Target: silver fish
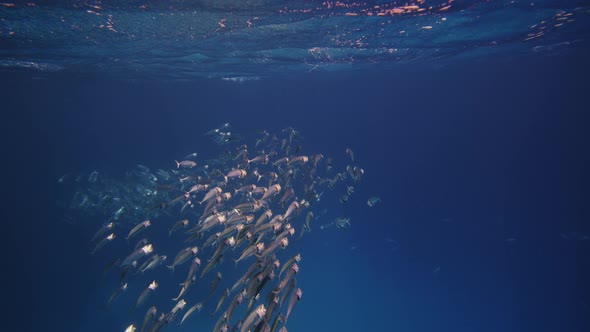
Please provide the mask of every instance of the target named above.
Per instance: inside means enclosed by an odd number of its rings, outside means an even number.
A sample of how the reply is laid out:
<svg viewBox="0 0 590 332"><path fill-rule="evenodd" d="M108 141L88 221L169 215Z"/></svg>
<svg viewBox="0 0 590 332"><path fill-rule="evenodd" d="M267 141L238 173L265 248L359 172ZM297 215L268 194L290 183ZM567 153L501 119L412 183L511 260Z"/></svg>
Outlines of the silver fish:
<svg viewBox="0 0 590 332"><path fill-rule="evenodd" d="M116 237L114 233L112 233L106 237L99 242L97 244L93 250L92 250L91 254L93 254L98 250L108 243L113 241L115 238Z"/></svg>
<svg viewBox="0 0 590 332"><path fill-rule="evenodd" d="M138 233L142 230L150 226L151 224L150 220L146 220L141 223L137 225L131 230L126 238L126 239L130 239L130 238Z"/></svg>
<svg viewBox="0 0 590 332"><path fill-rule="evenodd" d="M107 232L113 229L115 225L114 222L109 222L103 226L97 231L93 237L92 236L91 242L93 242L101 236Z"/></svg>
<svg viewBox="0 0 590 332"><path fill-rule="evenodd" d="M181 290L177 297L172 299L172 300L176 301L187 292L189 288L193 285L196 280L196 276L192 276L192 277L181 284L182 286Z"/></svg>
<svg viewBox="0 0 590 332"><path fill-rule="evenodd" d="M125 266L130 265L134 262L143 257L149 254L153 251L153 247L151 243L135 251L126 258L121 264L121 266Z"/></svg>
<svg viewBox="0 0 590 332"><path fill-rule="evenodd" d="M198 252L198 247L194 246L195 247L188 247L181 250L176 256L174 262L170 265L167 267L173 270L177 266L187 261L190 257L194 257Z"/></svg>
<svg viewBox="0 0 590 332"><path fill-rule="evenodd" d="M155 317L157 313L157 310L155 306L153 306L148 309L144 318L142 326L140 332L144 332L149 324Z"/></svg>
<svg viewBox="0 0 590 332"><path fill-rule="evenodd" d="M149 284L147 288L140 294L140 296L137 301L135 307L137 308L143 304L146 300L147 298L158 286L157 282L154 280L153 282Z"/></svg>
<svg viewBox="0 0 590 332"><path fill-rule="evenodd" d="M179 162L175 160L176 165L177 163L177 168L180 168L181 166L184 168L192 168L198 165L197 164L197 163L191 160L184 160Z"/></svg>
<svg viewBox="0 0 590 332"><path fill-rule="evenodd" d="M249 330L251 326L255 324L254 322L263 318L266 312L266 308L265 308L264 304L260 304L255 310L250 313L244 321L240 330L240 332L245 332Z"/></svg>
<svg viewBox="0 0 590 332"><path fill-rule="evenodd" d="M185 314L182 319L180 323L181 325L192 313L196 312L194 311L200 312L203 306L203 304L201 301L190 308Z"/></svg>
<svg viewBox="0 0 590 332"><path fill-rule="evenodd" d="M285 325L287 321L294 306L294 304L300 300L301 300L302 295L302 291L299 287L291 297L288 307L287 312L285 316Z"/></svg>

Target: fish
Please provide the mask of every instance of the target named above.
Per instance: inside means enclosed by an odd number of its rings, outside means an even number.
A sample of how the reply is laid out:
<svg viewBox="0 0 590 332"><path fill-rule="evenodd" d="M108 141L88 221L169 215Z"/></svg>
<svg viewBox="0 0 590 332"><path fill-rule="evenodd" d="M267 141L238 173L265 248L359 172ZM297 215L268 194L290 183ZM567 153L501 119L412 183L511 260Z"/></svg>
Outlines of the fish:
<svg viewBox="0 0 590 332"><path fill-rule="evenodd" d="M215 310L211 315L213 315L217 313L223 304L225 300L230 293L229 289L226 289L226 290L219 300Z"/></svg>
<svg viewBox="0 0 590 332"><path fill-rule="evenodd" d="M287 312L285 316L285 325L287 321L293 308L295 303L301 300L302 296L302 292L301 288L297 288L294 294L292 295L290 300L288 306Z"/></svg>
<svg viewBox="0 0 590 332"><path fill-rule="evenodd" d="M92 250L91 254L93 254L100 249L105 245L108 243L113 241L116 237L114 233L111 233L99 242L97 244L93 250Z"/></svg>
<svg viewBox="0 0 590 332"><path fill-rule="evenodd" d="M247 160L248 165L252 163L256 163L267 164L269 161L269 159L268 155L262 154L264 155L260 155L250 160Z"/></svg>
<svg viewBox="0 0 590 332"><path fill-rule="evenodd" d="M183 219L185 220L181 220L177 222L176 222L170 230L169 232L169 236L171 236L172 233L180 228L185 228L189 223L188 219Z"/></svg>
<svg viewBox="0 0 590 332"><path fill-rule="evenodd" d="M298 209L299 209L299 204L297 201L293 201L288 208L283 217L284 220L286 220L290 217L292 213Z"/></svg>
<svg viewBox="0 0 590 332"><path fill-rule="evenodd" d="M126 291L128 287L128 285L127 283L123 283L113 292L109 299L107 303L107 306L111 306L109 305L119 296L122 291Z"/></svg>
<svg viewBox="0 0 590 332"><path fill-rule="evenodd" d="M146 220L141 223L135 226L129 233L126 238L128 240L132 237L137 234L142 230L150 226L151 224L150 220Z"/></svg>
<svg viewBox="0 0 590 332"><path fill-rule="evenodd" d="M202 205L203 202L206 202L217 196L218 196L222 193L222 189L219 187L214 187L206 194L201 202L198 203Z"/></svg>
<svg viewBox="0 0 590 332"><path fill-rule="evenodd" d="M143 273L144 273L148 270L154 269L155 268L162 264L166 261L167 257L166 255L159 255L161 256L156 255L144 268L140 268L140 272Z"/></svg>
<svg viewBox="0 0 590 332"><path fill-rule="evenodd" d="M135 308L137 308L143 304L151 293L159 286L155 280L153 282L149 284L147 288L141 293L136 303Z"/></svg>
<svg viewBox="0 0 590 332"><path fill-rule="evenodd" d="M244 250L242 254L238 259L234 259L235 264L237 267L238 262L242 261L242 260L247 258L250 257L256 253L260 254L264 249L265 247L264 242L260 242L250 246L246 249Z"/></svg>
<svg viewBox="0 0 590 332"><path fill-rule="evenodd" d="M268 189L261 198L260 201L263 201L277 194L281 191L281 187L280 184L276 184L274 185L269 187Z"/></svg>
<svg viewBox="0 0 590 332"><path fill-rule="evenodd" d="M242 179L246 177L247 173L247 171L243 169L236 169L231 171L224 176L224 179L227 184L228 180L229 179L238 178Z"/></svg>
<svg viewBox="0 0 590 332"><path fill-rule="evenodd" d="M230 323L233 312L238 305L242 303L246 295L246 290L244 289L236 295L236 296L232 301L225 314L226 319L228 323ZM230 292L231 294L231 289Z"/></svg>
<svg viewBox="0 0 590 332"><path fill-rule="evenodd" d="M192 168L197 166L197 164L195 161L189 160L184 160L182 161L175 161L176 165L177 163L177 168L180 168L181 166L184 168Z"/></svg>
<svg viewBox="0 0 590 332"><path fill-rule="evenodd" d="M271 210L269 209L262 214L260 216L257 220L254 226L255 227L256 227L263 223L271 218L273 214Z"/></svg>
<svg viewBox="0 0 590 332"><path fill-rule="evenodd" d="M289 166L293 165L294 164L304 164L308 162L309 160L310 159L306 156L297 156L292 158L291 158L287 164Z"/></svg>
<svg viewBox="0 0 590 332"><path fill-rule="evenodd" d="M244 321L240 330L240 332L245 332L249 330L251 326L256 324L254 322L263 318L266 312L266 308L265 308L264 304L260 304L255 310L250 313Z"/></svg>
<svg viewBox="0 0 590 332"><path fill-rule="evenodd" d="M350 158L352 162L356 161L354 159L354 154L352 150L353 149L347 148L346 147L345 153L346 151L346 156L347 154Z"/></svg>
<svg viewBox="0 0 590 332"><path fill-rule="evenodd" d="M134 250L136 250L150 243L149 242L147 239L148 238L144 238L142 239L136 243L135 247L134 245Z"/></svg>
<svg viewBox="0 0 590 332"><path fill-rule="evenodd" d="M124 206L120 208L115 212L115 213L113 217L113 218L115 221L120 219L120 217L123 213L125 211L125 207Z"/></svg>
<svg viewBox="0 0 590 332"><path fill-rule="evenodd" d="M185 282L189 280L189 279L193 277L197 269L200 267L201 263L200 259L197 257L196 256L193 260L186 279Z"/></svg>
<svg viewBox="0 0 590 332"><path fill-rule="evenodd" d="M279 303L279 307L282 307L284 301L289 297L291 293L295 288L297 284L297 280L294 278L292 278L289 282L289 284L286 289L283 295L283 297L281 297Z"/></svg>
<svg viewBox="0 0 590 332"><path fill-rule="evenodd" d="M299 263L301 260L301 255L298 253L287 261L282 267L279 273L279 278L283 273L283 272L289 268L290 268L293 263Z"/></svg>
<svg viewBox="0 0 590 332"><path fill-rule="evenodd" d="M276 332L277 328L278 328L278 324L284 320L283 316L279 313L280 314L276 315L274 320L271 326L271 332Z"/></svg>
<svg viewBox="0 0 590 332"><path fill-rule="evenodd" d="M289 160L289 158L287 157L283 157L279 159L272 163L273 166L286 165L288 164Z"/></svg>
<svg viewBox="0 0 590 332"><path fill-rule="evenodd" d="M272 316L274 310L280 302L280 298L278 294L274 294L273 292L269 292L268 294L267 301L267 308L268 306L264 319L265 321L269 322Z"/></svg>
<svg viewBox="0 0 590 332"><path fill-rule="evenodd" d="M125 266L130 265L134 262L143 257L149 254L153 251L153 247L151 243L135 251L126 258L121 264L121 266Z"/></svg>
<svg viewBox="0 0 590 332"><path fill-rule="evenodd" d="M215 291L218 285L222 278L222 276L221 272L218 272L216 277L213 281L209 292L205 301L206 302L212 295Z"/></svg>
<svg viewBox="0 0 590 332"><path fill-rule="evenodd" d="M102 226L95 234L92 238L90 242L93 242L101 236L107 232L112 230L114 228L115 224L114 222L109 222Z"/></svg>
<svg viewBox="0 0 590 332"><path fill-rule="evenodd" d="M185 155L185 159L195 158L199 155L197 154L199 153L195 152L190 154L189 153L186 157Z"/></svg>
<svg viewBox="0 0 590 332"><path fill-rule="evenodd" d="M280 246L284 249L288 246L289 242L288 239L283 237L284 238L278 238L263 252L258 256L259 259L262 258L266 257L271 254Z"/></svg>
<svg viewBox="0 0 590 332"><path fill-rule="evenodd" d="M181 250L176 256L173 263L167 267L172 270L179 265L180 265L185 262L190 258L195 256L198 252L198 247L194 246L195 247L187 247Z"/></svg>
<svg viewBox="0 0 590 332"><path fill-rule="evenodd" d="M196 312L194 311L200 312L203 306L203 304L202 302L198 302L198 303L192 306L184 315L180 323L180 326L192 313Z"/></svg>
<svg viewBox="0 0 590 332"><path fill-rule="evenodd" d="M151 321L154 320L157 313L157 310L155 306L151 306L147 311L144 317L144 318L140 332L144 332Z"/></svg>
<svg viewBox="0 0 590 332"><path fill-rule="evenodd" d="M164 325L168 323L167 315L165 313L161 313L159 317L154 321L154 323L149 331L150 332L158 332Z"/></svg>
<svg viewBox="0 0 590 332"><path fill-rule="evenodd" d="M167 322L169 322L173 321L175 317L177 312L184 309L186 302L184 299L180 299L175 305L171 311L167 316L166 318Z"/></svg>
<svg viewBox="0 0 590 332"><path fill-rule="evenodd" d="M273 292L276 294L280 292L287 284L292 277L299 272L299 268L297 264L298 263L292 263L291 267L285 276L285 277Z"/></svg>
<svg viewBox="0 0 590 332"><path fill-rule="evenodd" d="M367 204L369 207L373 207L376 203L381 202L381 199L378 197L371 197L367 200Z"/></svg>
<svg viewBox="0 0 590 332"><path fill-rule="evenodd" d="M196 276L192 276L191 278L180 284L182 287L180 292L177 297L176 297L171 300L177 301L183 296L194 283L196 280Z"/></svg>

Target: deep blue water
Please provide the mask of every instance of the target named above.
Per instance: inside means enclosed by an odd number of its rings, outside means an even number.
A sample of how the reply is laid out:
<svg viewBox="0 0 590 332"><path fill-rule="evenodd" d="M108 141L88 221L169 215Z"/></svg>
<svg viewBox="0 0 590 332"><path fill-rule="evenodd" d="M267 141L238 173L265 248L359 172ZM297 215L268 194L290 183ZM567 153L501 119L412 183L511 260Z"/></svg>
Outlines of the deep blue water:
<svg viewBox="0 0 590 332"><path fill-rule="evenodd" d="M307 74L237 83L207 80L185 82L135 81L58 73L39 78L30 72L3 72L0 78L0 96L3 111L2 140L5 146L3 168L5 195L3 249L12 307L22 316L22 328L37 331L123 331L129 323L141 324L145 308L129 315L129 307L147 280L142 280L107 311L103 304L116 286L116 277L101 278L104 264L129 250L122 242L91 257L89 240L103 221L88 217L69 223L61 221L66 211L57 204L65 192L56 181L62 174L95 170L116 177L140 163L155 168L174 168L174 161L190 152L216 150L202 134L224 122L231 122L233 131L247 136L260 129L277 131L291 125L302 133L306 150L333 156L340 167L345 166L345 148L350 147L367 173L346 205L338 203L338 194L325 193L329 217L351 216L350 229L322 231L317 228L292 245L284 259L298 251L303 255L297 284L305 292L289 320L288 331L588 331L590 327L590 241L589 206L590 139L587 90L590 68L588 47L580 47L564 54L462 61L440 67L429 63L382 71ZM179 276L161 270L162 288L152 299L170 309ZM183 330L172 325L163 330L178 331L212 327L216 320L201 312ZM368 196L381 196L383 203L369 209L366 204ZM232 266L225 266L225 280L231 288ZM199 291L207 292L208 280Z"/></svg>

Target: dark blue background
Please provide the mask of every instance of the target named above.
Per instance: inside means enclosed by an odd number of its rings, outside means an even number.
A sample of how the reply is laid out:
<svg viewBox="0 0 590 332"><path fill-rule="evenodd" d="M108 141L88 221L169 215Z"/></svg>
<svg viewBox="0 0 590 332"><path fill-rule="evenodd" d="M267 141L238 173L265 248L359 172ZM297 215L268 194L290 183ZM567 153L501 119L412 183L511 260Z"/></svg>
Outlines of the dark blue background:
<svg viewBox="0 0 590 332"><path fill-rule="evenodd" d="M566 241L559 234L573 231L588 235L590 158L588 122L589 51L582 49L562 55L475 61L438 66L419 65L386 72L313 74L239 84L210 80L183 83L148 81L117 81L102 77L69 77L58 73L39 78L34 72L7 73L1 75L4 205L2 209L5 288L23 328L44 331L124 330L127 309L102 310L101 303L109 296L114 284L105 285L99 276L103 266L88 254L88 241L98 226L97 221L79 220L73 225L59 221L64 211L56 207L57 180L63 173L96 170L116 176L138 163L160 168L172 168L172 161L193 151L214 150L201 134L223 122L232 122L233 132L244 133L259 129L278 130L291 125L302 132L306 150L336 157L341 168L345 166L344 148L351 147L367 175L347 206L341 207L333 193L330 214L352 216L352 228L343 232L311 232L299 245L304 257L299 282L305 293L289 323L289 331L435 331L589 331L590 315L590 241ZM368 209L365 199L376 194L384 203Z"/></svg>

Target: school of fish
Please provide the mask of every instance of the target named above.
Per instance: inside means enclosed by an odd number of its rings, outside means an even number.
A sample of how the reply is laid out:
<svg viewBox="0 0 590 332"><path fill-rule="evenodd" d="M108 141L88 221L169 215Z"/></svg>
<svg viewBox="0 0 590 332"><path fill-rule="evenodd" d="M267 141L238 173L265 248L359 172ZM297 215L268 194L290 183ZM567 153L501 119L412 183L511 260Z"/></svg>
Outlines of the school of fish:
<svg viewBox="0 0 590 332"><path fill-rule="evenodd" d="M332 160L319 153L305 154L301 146L300 133L291 127L274 134L260 130L253 145L243 144L241 136L230 133L230 123L205 133L224 150L216 159L201 160L196 152L174 161L172 169L153 172L141 164L127 175L127 184L102 178L96 170L88 176L88 184L101 183L90 190L76 192L69 208L110 212L109 216L91 238L91 255L105 254L114 241L124 241L128 251L117 256L109 268L119 274L118 283L107 302L109 307L121 296L137 296L133 310L147 310L142 321L128 326L125 331L157 332L174 322L181 325L206 308L210 314L218 316L213 331L287 331L287 322L303 295L303 290L296 285L302 257L299 253L291 257L282 257L286 246L296 246L299 239L313 228L313 222L327 211L313 211L326 190L342 189L340 203L345 203L354 192L353 185L361 182L365 171L356 165L352 149L346 148L345 155L350 164L342 172L335 172ZM178 293L170 295L174 305L149 302L164 280L154 280L147 285L137 285L139 296L128 291L136 276L149 274L153 270L166 268L174 275L182 275L184 281L178 287ZM249 266L243 274L228 284L233 284L218 295L216 291L223 277L219 267L228 263L237 266ZM150 238L160 229L176 248L174 252L162 252ZM317 228L321 229L350 227L351 218L339 217ZM201 299L190 295L194 287L208 287L207 295ZM372 206L381 199L371 197L367 204ZM202 282L204 278L211 278L210 283Z"/></svg>

